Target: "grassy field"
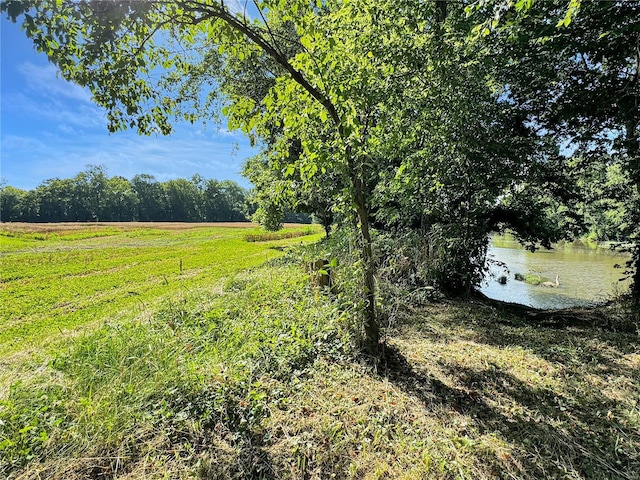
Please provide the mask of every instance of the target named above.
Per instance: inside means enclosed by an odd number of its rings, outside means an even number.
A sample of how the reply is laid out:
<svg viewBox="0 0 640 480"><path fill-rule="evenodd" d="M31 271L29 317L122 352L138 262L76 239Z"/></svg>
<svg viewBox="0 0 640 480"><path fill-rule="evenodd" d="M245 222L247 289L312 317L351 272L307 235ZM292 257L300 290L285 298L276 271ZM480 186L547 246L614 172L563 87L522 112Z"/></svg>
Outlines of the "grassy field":
<svg viewBox="0 0 640 480"><path fill-rule="evenodd" d="M175 293L185 293L195 288L211 285L214 281L265 262L282 254L278 248L301 241L294 239L249 244L244 237L256 235L256 227L249 224L229 224L225 227L194 224L170 224L59 224L6 224L0 232L0 253L2 260L0 280L4 300L0 306L0 355L4 356L34 346L40 349L50 342L69 335L77 326L93 325L133 311L142 312L161 301L175 300ZM300 237L305 242L319 239L319 227L290 227L282 232L297 234L313 233L317 235Z"/></svg>
<svg viewBox="0 0 640 480"><path fill-rule="evenodd" d="M318 240L321 234L261 242L245 240L253 230L193 226L186 228L107 226L52 231L2 230L2 301L0 380L0 478L23 479L263 478L268 479L383 478L640 479L640 353L638 335L582 326L550 328L531 324L520 311L474 301L407 304L399 297L387 324L385 357L375 368L359 358L351 323L357 306L348 296L348 272L335 268L336 293L330 296L311 287L304 267L309 258L334 255L326 243L286 254L281 249Z"/></svg>

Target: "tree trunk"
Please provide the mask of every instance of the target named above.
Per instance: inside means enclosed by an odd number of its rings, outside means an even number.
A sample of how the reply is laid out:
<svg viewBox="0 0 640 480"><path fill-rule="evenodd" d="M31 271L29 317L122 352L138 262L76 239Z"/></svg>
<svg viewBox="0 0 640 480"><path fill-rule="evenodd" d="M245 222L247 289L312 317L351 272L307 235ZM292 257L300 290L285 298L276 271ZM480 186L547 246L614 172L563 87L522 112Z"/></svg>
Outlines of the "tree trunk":
<svg viewBox="0 0 640 480"><path fill-rule="evenodd" d="M345 153L352 189L354 205L356 210L361 239L361 250L360 254L364 265L364 274L363 274L365 301L364 336L364 350L377 359L379 352L380 330L376 313L375 268L369 224L369 212L367 204L365 185L363 180L364 174L358 166L351 148L347 143L345 147ZM338 126L342 137L345 138L342 131L342 126Z"/></svg>
<svg viewBox="0 0 640 480"><path fill-rule="evenodd" d="M327 241L330 238L331 226L333 222L333 217L331 213L326 210L325 210L321 217L321 222L323 227L325 231Z"/></svg>
<svg viewBox="0 0 640 480"><path fill-rule="evenodd" d="M631 289L631 293L634 304L635 302L636 307L640 308L640 270L639 266L640 262L640 244L636 243L634 255L634 264L635 272L633 276L633 281Z"/></svg>
<svg viewBox="0 0 640 480"><path fill-rule="evenodd" d="M375 270L369 226L368 211L366 204L364 189L361 179L354 177L354 199L357 212L362 243L362 249L361 254L364 266L365 312L365 322L364 326L365 340L365 348L366 352L376 357L378 356L379 350L380 331L377 319L375 301L376 297L375 292Z"/></svg>
<svg viewBox="0 0 640 480"><path fill-rule="evenodd" d="M636 198L640 198L640 141L637 129L638 122L635 118L629 120L626 125L626 132L625 145L629 159L629 164L633 182L636 190ZM636 306L640 307L640 232L636 231L636 236L635 243L632 254L633 263L632 268L634 268L633 281L631 288L632 299Z"/></svg>

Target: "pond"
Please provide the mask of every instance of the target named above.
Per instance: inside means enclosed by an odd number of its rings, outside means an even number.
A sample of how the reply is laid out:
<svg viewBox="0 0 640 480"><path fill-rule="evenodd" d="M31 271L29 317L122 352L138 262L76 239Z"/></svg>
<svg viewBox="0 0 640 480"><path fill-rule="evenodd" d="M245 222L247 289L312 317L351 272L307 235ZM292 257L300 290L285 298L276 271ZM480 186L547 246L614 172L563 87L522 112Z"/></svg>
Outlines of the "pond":
<svg viewBox="0 0 640 480"><path fill-rule="evenodd" d="M624 268L615 268L616 263L624 267L629 255L611 251L606 248L591 249L565 245L559 246L550 251L542 249L532 253L524 249L513 237L505 235L491 237L488 255L491 274L487 275L480 289L488 297L499 300L527 305L543 309L553 309L587 305L602 302L627 290L629 286L629 281L620 282L619 279L623 276ZM523 281L515 280L515 273L535 275L553 283L558 275L559 285L555 287L532 285ZM506 284L501 284L497 279L504 274L507 278ZM501 266L494 264L496 260L503 263L508 270Z"/></svg>

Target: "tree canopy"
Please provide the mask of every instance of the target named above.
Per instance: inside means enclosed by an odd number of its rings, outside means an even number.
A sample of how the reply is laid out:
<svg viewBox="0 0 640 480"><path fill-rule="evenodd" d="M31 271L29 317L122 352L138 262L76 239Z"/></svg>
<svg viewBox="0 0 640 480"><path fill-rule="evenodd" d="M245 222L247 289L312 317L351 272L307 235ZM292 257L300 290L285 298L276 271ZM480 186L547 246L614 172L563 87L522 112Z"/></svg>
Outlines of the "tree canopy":
<svg viewBox="0 0 640 480"><path fill-rule="evenodd" d="M246 221L253 212L245 190L232 180L206 180L197 174L190 179L180 178L161 182L151 175L140 174L129 180L119 176L108 177L106 166L89 165L86 169L72 178L46 180L33 190L25 191L6 185L0 186L0 217L3 222L84 222L97 221L110 222L141 221L220 222Z"/></svg>

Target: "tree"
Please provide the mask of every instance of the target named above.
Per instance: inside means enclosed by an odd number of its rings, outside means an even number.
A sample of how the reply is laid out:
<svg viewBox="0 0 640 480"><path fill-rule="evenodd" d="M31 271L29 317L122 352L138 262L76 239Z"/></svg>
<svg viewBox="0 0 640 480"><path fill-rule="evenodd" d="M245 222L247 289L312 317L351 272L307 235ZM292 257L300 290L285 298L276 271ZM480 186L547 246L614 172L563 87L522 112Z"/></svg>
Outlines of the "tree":
<svg viewBox="0 0 640 480"><path fill-rule="evenodd" d="M62 222L71 220L70 206L73 193L73 184L72 180L50 179L42 183L36 190L39 206L38 211L39 221L44 222Z"/></svg>
<svg viewBox="0 0 640 480"><path fill-rule="evenodd" d="M138 210L139 200L131 184L126 178L120 176L116 176L108 179L106 183L104 204L102 218L105 221L121 222L128 221L134 221L138 219L136 214Z"/></svg>
<svg viewBox="0 0 640 480"><path fill-rule="evenodd" d="M105 205L107 181L108 179L105 165L87 165L86 170L79 173L73 180L73 194L70 203L73 212L70 216L79 221L98 221L105 212Z"/></svg>
<svg viewBox="0 0 640 480"><path fill-rule="evenodd" d="M195 222L202 221L203 218L201 210L202 200L201 193L197 185L191 181L181 178L173 180L170 180L162 184L167 200L167 220L181 222Z"/></svg>
<svg viewBox="0 0 640 480"><path fill-rule="evenodd" d="M588 233L588 239L595 241L611 241L624 242L630 226L626 223L629 216L628 211L627 199L633 196L633 187L620 162L620 156L585 152L584 156L574 156L571 161L572 167L575 171L576 181L581 193L581 200L578 206L578 214L582 219L581 225Z"/></svg>
<svg viewBox="0 0 640 480"><path fill-rule="evenodd" d="M22 199L21 204L21 215L20 220L27 222L39 222L39 200L36 193L35 189L26 192Z"/></svg>
<svg viewBox="0 0 640 480"><path fill-rule="evenodd" d="M8 0L2 6L13 20L23 15L26 32L60 69L65 78L90 88L96 102L107 109L110 130L136 128L141 134L170 133L174 115L191 120L216 117L215 108L228 116L230 128L240 128L253 139L267 144L264 158L251 168L261 184L258 194L264 197L267 217L276 219L292 197L293 204L332 213L334 207L350 212L358 229L362 276L365 349L377 355L380 329L376 313L375 267L370 229L372 220L384 226L407 223L405 219L425 219L430 232L441 232L442 244L452 246L442 257L455 253L452 290L464 290L477 280L486 249L486 233L491 226L509 223L531 242L542 236L534 228L544 222L528 222L523 213L535 212L545 187L559 182L545 177L552 162L563 163L555 150L531 134L518 109L505 100L507 90L500 85L491 60L493 51L467 42L468 23L459 4L413 0L346 0L331 2L300 0L254 0L251 12L232 13L222 0L186 0L171 2L34 0L27 2ZM330 206L316 203L324 188L331 181ZM544 242L554 233L543 230Z"/></svg>
<svg viewBox="0 0 640 480"><path fill-rule="evenodd" d="M373 353L377 352L379 329L375 313L375 287L367 192L365 182L367 167L366 133L376 105L383 95L371 88L382 72L366 42L358 41L360 32L369 30L381 8L357 1L336 5L292 0L287 2L271 0L253 2L262 21L254 21L241 14L235 15L220 1L179 1L171 3L127 1L88 1L73 2L8 0L1 5L12 20L24 15L24 28L39 50L47 53L65 78L90 88L96 102L107 109L110 129L137 128L142 134L171 132L169 119L189 97L174 96L167 89L194 66L202 65L203 53L216 48L221 58L242 58L257 52L265 53L280 67L280 72L274 72L275 86L264 100L270 123L283 124L286 131L294 131L302 140L305 162L304 178L313 177L329 150L347 181L350 199L360 227L365 291L365 331L367 348ZM227 111L232 121L250 131L261 122L250 101L232 98ZM292 58L287 55L286 43L272 34L267 19L273 16L292 24L296 45L303 51ZM331 125L331 136L320 143L312 131L327 122ZM156 71L165 71L159 83L153 83ZM173 50L166 44L178 42L183 48ZM192 120L201 112L193 111L185 115ZM191 58L184 54L193 49L197 52ZM336 39L336 28L344 38ZM361 37L374 41L375 35ZM392 12L385 27L391 25Z"/></svg>
<svg viewBox="0 0 640 480"><path fill-rule="evenodd" d="M252 218L269 230L279 230L290 212L312 215L323 227L328 238L334 219L334 209L339 202L342 189L342 177L334 172L327 171L315 175L312 182L306 182L301 179L299 170L295 169L291 163L286 169L279 168L280 163L277 154L273 155L267 147L264 153L248 160L245 164L243 170L243 175L249 179L255 187L251 194L251 199L257 206Z"/></svg>
<svg viewBox="0 0 640 480"><path fill-rule="evenodd" d="M246 217L244 212L246 207L246 192L244 188L240 187L237 183L230 180L222 180L220 185L226 199L227 209L226 215L227 221L246 221Z"/></svg>
<svg viewBox="0 0 640 480"><path fill-rule="evenodd" d="M167 198L161 184L153 176L146 174L138 174L131 179L132 188L138 199L138 206L137 217L139 221L161 221L166 219L167 211Z"/></svg>
<svg viewBox="0 0 640 480"><path fill-rule="evenodd" d="M4 222L8 222L19 221L23 216L23 202L26 192L3 183L0 186L0 219Z"/></svg>
<svg viewBox="0 0 640 480"><path fill-rule="evenodd" d="M203 210L206 221L213 222L226 222L247 221L244 213L245 191L235 182L228 180L220 181L213 179L206 181L203 193Z"/></svg>
<svg viewBox="0 0 640 480"><path fill-rule="evenodd" d="M555 0L544 2L479 2L467 10L478 12L478 32L487 35L487 43L497 56L505 59L509 67L501 70L500 81L509 87L508 96L511 102L524 112L528 122L537 126L539 135L549 137L578 149L581 156L615 155L633 189L626 202L625 238L633 242L633 298L640 304L640 220L638 208L640 204L640 4L636 2L588 2ZM490 14L494 19L482 23Z"/></svg>

